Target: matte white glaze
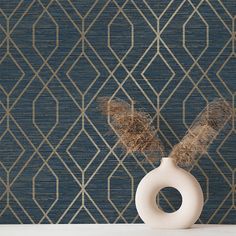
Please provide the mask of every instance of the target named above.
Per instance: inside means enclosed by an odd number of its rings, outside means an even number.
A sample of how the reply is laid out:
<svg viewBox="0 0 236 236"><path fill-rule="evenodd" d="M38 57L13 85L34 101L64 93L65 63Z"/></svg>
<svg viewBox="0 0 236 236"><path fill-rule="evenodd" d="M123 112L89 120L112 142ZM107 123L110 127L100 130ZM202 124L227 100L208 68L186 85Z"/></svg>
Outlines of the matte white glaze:
<svg viewBox="0 0 236 236"><path fill-rule="evenodd" d="M169 229L180 228L188 228L194 224L200 216L203 206L204 200L202 190L198 182L190 173L179 167L175 163L172 158L162 158L160 166L147 174L141 181L138 186L135 199L136 205L137 210L142 220L148 225L153 228L165 228ZM172 213L167 213L163 211L157 206L156 201L156 197L159 191L166 187L172 187L178 190L182 197L182 203L179 209Z"/></svg>

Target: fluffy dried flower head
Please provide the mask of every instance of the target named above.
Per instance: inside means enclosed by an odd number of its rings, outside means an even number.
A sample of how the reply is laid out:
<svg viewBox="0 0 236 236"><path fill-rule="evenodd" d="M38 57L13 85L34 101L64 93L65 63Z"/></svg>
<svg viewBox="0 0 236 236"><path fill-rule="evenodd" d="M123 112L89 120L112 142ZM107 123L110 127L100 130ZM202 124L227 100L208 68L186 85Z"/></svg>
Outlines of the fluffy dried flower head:
<svg viewBox="0 0 236 236"><path fill-rule="evenodd" d="M99 109L103 114L104 115L108 115L111 117L115 116L118 114L124 113L130 111L131 109L131 108L130 104L121 99L117 98L111 99L108 97L99 97L98 99Z"/></svg>
<svg viewBox="0 0 236 236"><path fill-rule="evenodd" d="M160 157L164 156L164 149L162 144L157 135L154 127L150 125L151 121L150 117L147 113L139 111L134 110L129 104L124 101L120 99L111 99L104 97L99 99L99 107L103 114L110 116L111 120L111 124L118 137L119 144L125 151L129 153L136 152L143 152L147 154L147 158L150 158L150 160L155 161ZM156 158L152 158L154 154Z"/></svg>
<svg viewBox="0 0 236 236"><path fill-rule="evenodd" d="M209 145L217 134L217 133L214 129L207 125L202 125L204 126L197 126L195 127L190 131L186 134L179 144L175 145L170 155L170 157L174 158L177 164L183 165L184 166L191 165L194 161L196 156L198 156L206 153Z"/></svg>
<svg viewBox="0 0 236 236"><path fill-rule="evenodd" d="M224 126L226 121L229 119L232 114L232 108L231 104L223 99L215 99L215 100L209 103L205 108L198 116L193 125L195 126L200 124L201 125L207 125L218 131Z"/></svg>
<svg viewBox="0 0 236 236"><path fill-rule="evenodd" d="M181 165L189 165L193 163L196 157L205 154L210 144L214 139L217 135L220 130L225 124L232 114L232 109L229 103L221 99L217 99L207 105L205 109L200 113L182 140L179 144L175 145L171 153L170 152L170 157L174 158L177 163Z"/></svg>

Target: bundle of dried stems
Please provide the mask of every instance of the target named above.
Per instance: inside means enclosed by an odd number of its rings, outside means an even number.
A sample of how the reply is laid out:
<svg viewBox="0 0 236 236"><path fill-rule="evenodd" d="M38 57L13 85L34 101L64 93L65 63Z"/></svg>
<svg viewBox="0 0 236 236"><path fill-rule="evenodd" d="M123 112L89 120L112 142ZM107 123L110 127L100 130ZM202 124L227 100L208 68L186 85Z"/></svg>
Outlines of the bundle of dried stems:
<svg viewBox="0 0 236 236"><path fill-rule="evenodd" d="M107 97L103 97L99 99L99 107L103 114L108 116L115 131L118 137L119 143L125 151L129 153L134 152L142 152L147 154L147 158L151 161L154 162L165 154L161 140L158 138L156 130L151 124L151 118L149 114L134 109L126 102L118 98L110 99ZM225 124L232 114L232 109L229 103L222 99L217 99L207 105L205 109L200 113L184 137L179 144L175 145L169 156L175 160L177 164L184 165L188 165L193 163L196 157L205 153L209 145L214 139Z"/></svg>

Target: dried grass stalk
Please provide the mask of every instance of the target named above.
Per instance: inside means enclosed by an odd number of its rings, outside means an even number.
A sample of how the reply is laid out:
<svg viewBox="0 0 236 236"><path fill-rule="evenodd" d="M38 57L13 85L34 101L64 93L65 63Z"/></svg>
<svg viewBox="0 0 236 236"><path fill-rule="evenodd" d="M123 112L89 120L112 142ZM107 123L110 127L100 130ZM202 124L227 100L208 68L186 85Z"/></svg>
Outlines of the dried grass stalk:
<svg viewBox="0 0 236 236"><path fill-rule="evenodd" d="M164 149L162 144L160 140L157 135L155 128L151 124L151 117L147 113L135 110L127 103L125 101L116 98L111 100L107 97L103 97L99 99L99 107L103 114L109 116L111 120L111 124L118 136L119 145L128 153L137 152L141 152L146 153L147 158L153 162L164 155Z"/></svg>
<svg viewBox="0 0 236 236"><path fill-rule="evenodd" d="M179 144L175 145L171 153L170 152L170 157L174 158L177 164L185 165L189 165L193 163L196 157L202 155L207 152L207 150L210 144L214 139L217 135L218 132L222 129L226 122L232 114L232 109L229 103L222 99L217 99L207 105L205 109L200 113L190 128L187 133Z"/></svg>

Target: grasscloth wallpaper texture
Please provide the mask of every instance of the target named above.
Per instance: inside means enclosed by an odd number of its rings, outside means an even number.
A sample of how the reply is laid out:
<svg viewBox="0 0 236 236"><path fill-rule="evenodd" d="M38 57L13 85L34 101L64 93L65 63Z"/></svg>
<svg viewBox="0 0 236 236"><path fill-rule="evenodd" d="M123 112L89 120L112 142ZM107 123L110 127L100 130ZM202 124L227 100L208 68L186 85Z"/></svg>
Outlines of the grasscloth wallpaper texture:
<svg viewBox="0 0 236 236"><path fill-rule="evenodd" d="M236 31L236 0L186 0L182 1L146 0L10 0L0 0L0 223L141 223L136 211L134 201L135 191L140 180L146 173L157 166L145 161L142 155L126 155L117 146L116 140L107 134L109 130L109 121L98 112L96 99L101 96L107 96L123 98L135 107L150 113L167 150L180 140L195 117L207 103L216 97L222 97L235 104L236 80L236 60L235 55ZM205 205L199 223L236 223L236 149L235 119L231 118L206 155L199 157L193 167L188 170L199 180L204 191ZM181 200L168 191L163 191L157 199L165 210L175 210Z"/></svg>

